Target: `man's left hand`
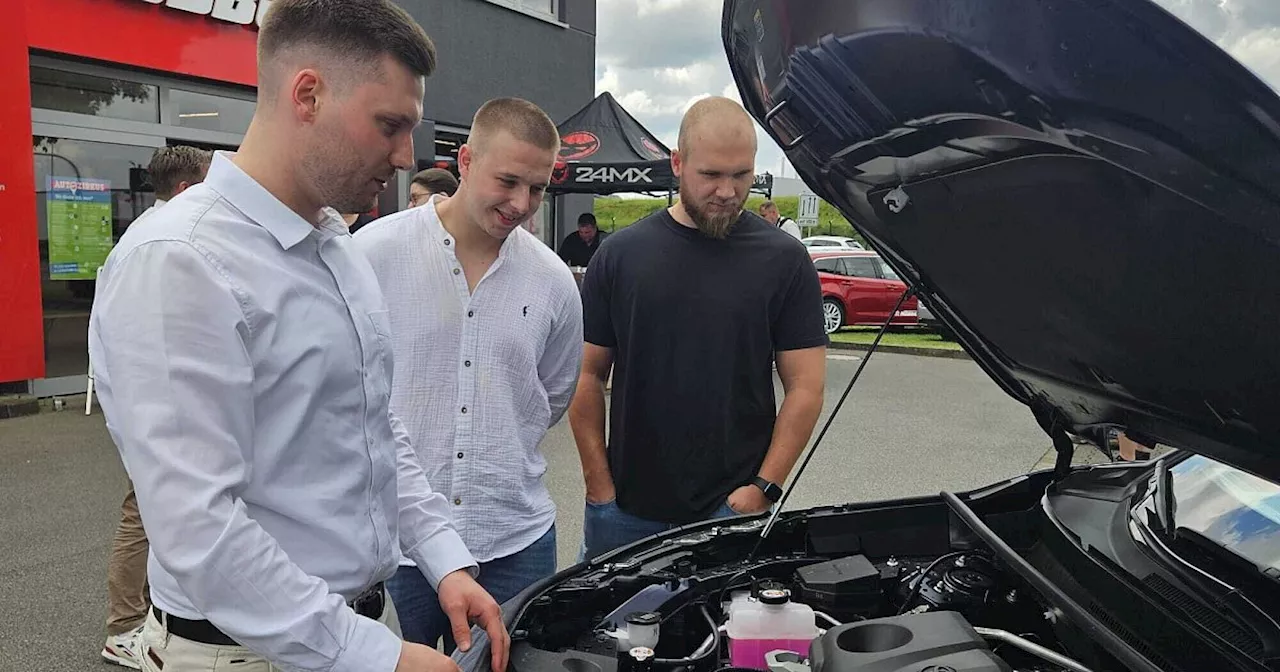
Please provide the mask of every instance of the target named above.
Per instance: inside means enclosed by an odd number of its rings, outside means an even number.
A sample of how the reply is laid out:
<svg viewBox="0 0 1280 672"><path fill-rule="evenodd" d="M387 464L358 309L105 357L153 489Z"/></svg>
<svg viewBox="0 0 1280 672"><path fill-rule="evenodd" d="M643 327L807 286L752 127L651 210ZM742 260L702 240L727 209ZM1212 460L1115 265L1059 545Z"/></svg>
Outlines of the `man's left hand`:
<svg viewBox="0 0 1280 672"><path fill-rule="evenodd" d="M744 485L732 492L727 500L730 507L738 513L747 515L759 513L768 509L772 504L764 495L763 491L755 485Z"/></svg>
<svg viewBox="0 0 1280 672"><path fill-rule="evenodd" d="M437 591L441 608L449 618L454 639L461 651L469 651L471 646L470 626L473 621L486 631L491 641L492 672L505 672L509 655L510 639L503 622L499 605L474 579L466 570L458 570L447 575L440 581Z"/></svg>

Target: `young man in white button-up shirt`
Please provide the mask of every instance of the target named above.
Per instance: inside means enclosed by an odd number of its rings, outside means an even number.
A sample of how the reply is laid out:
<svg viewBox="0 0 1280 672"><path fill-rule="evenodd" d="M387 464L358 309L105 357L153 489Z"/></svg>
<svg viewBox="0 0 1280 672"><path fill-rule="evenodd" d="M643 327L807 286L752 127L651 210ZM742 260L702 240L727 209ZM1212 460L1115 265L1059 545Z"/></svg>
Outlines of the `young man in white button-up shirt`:
<svg viewBox="0 0 1280 672"><path fill-rule="evenodd" d="M538 444L568 408L580 370L583 329L580 297L572 274L553 251L522 227L540 206L558 153L559 138L553 122L531 102L508 98L489 101L474 116L469 142L459 150L460 186L453 197L385 217L362 229L353 239L370 259L389 306L396 371L391 407L404 422L432 483L447 496L458 531L480 564L479 581L500 603L556 570L555 506L542 479L546 464ZM444 635L446 651L451 648L448 626L432 588L412 566L404 566L387 586L396 602L406 640L434 645Z"/></svg>
<svg viewBox="0 0 1280 672"><path fill-rule="evenodd" d="M389 0L275 0L258 35L258 108L238 154L217 154L205 180L132 225L107 260L91 317L90 347L102 409L133 483L151 549L148 572L153 604L141 636L141 669L150 672L289 669L334 672L450 672L457 666L439 651L400 640L383 586L405 555L415 561L462 633L472 618L499 639L491 663L505 669L508 641L497 604L472 578L476 565L450 522L449 503L428 485L404 428L388 408L393 366L387 310L375 276L335 212L368 211L395 171L413 166L412 129L421 121L425 77L435 69L434 47L419 26Z"/></svg>

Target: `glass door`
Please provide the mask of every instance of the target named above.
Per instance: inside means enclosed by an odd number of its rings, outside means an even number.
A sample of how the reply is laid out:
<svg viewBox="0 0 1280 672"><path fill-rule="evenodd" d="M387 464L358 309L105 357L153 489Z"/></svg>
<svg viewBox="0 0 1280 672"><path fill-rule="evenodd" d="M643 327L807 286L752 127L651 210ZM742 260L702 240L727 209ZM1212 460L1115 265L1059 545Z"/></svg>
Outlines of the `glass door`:
<svg viewBox="0 0 1280 672"><path fill-rule="evenodd" d="M43 316L46 378L33 382L33 393L40 396L84 393L88 368L88 319L94 295L96 271L129 225L155 202L144 172L156 148L165 145L164 138L37 124L34 129L33 140Z"/></svg>

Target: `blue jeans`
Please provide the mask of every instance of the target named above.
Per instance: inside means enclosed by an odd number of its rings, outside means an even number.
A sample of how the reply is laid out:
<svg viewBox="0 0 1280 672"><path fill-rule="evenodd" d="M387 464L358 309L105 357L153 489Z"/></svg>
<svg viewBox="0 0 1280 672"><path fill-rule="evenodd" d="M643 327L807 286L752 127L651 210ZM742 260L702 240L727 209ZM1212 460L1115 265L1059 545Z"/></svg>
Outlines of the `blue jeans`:
<svg viewBox="0 0 1280 672"><path fill-rule="evenodd" d="M584 538L579 555L579 562L595 557L650 536L676 528L680 525L644 519L621 511L615 500L604 504L597 504L586 500L583 526ZM709 519L729 518L741 515L735 511L725 502Z"/></svg>
<svg viewBox="0 0 1280 672"><path fill-rule="evenodd" d="M396 607L404 640L435 647L443 636L445 653L451 653L456 645L453 638L450 623L440 606L438 596L418 567L402 566L387 583L387 588ZM516 553L480 564L477 582L501 605L535 582L556 572L556 536L554 524L549 531L531 545Z"/></svg>

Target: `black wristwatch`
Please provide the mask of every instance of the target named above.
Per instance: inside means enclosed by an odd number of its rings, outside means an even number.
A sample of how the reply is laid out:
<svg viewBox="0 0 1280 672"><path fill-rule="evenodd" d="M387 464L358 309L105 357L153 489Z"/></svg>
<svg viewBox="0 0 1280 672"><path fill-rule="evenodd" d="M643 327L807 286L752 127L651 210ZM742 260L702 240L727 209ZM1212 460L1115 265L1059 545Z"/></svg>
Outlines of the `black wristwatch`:
<svg viewBox="0 0 1280 672"><path fill-rule="evenodd" d="M783 491L780 486L765 479L759 476L754 476L750 483L756 486L762 490L765 496L770 502L775 503L781 498Z"/></svg>

